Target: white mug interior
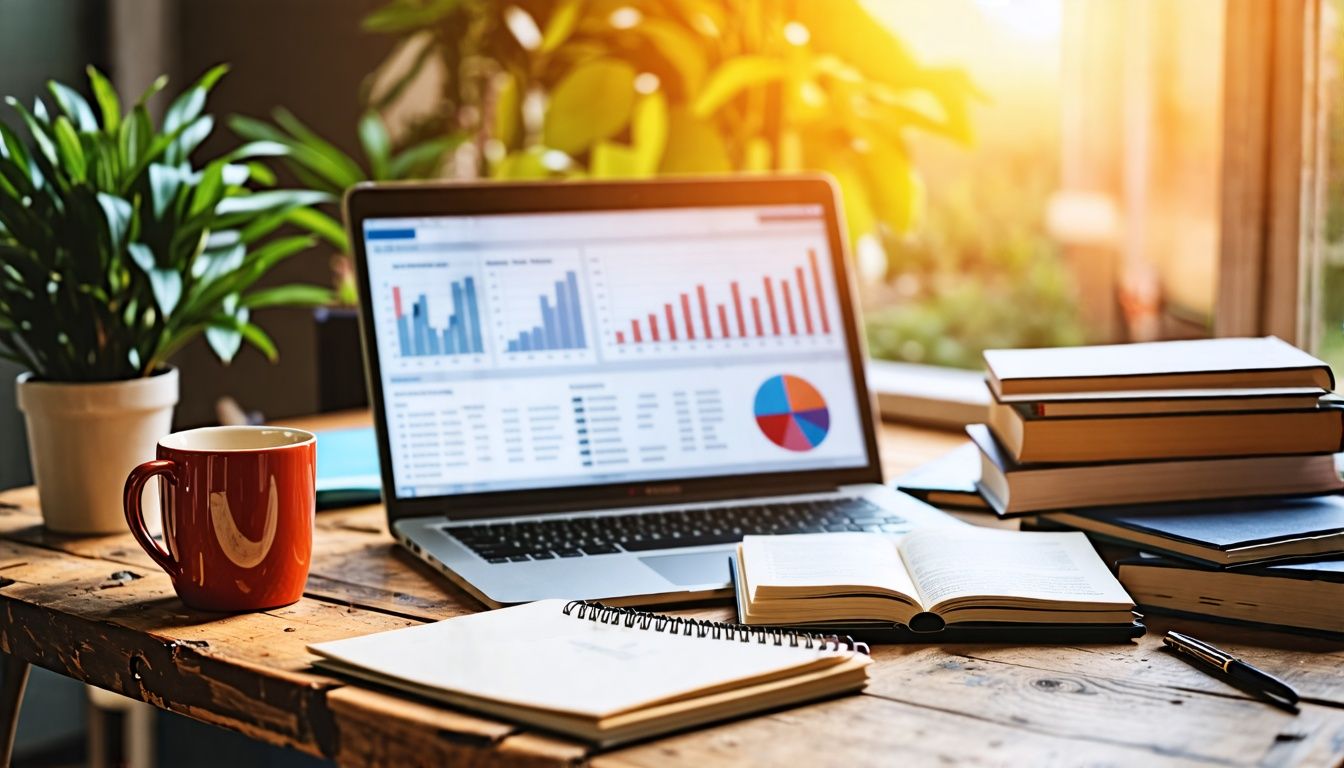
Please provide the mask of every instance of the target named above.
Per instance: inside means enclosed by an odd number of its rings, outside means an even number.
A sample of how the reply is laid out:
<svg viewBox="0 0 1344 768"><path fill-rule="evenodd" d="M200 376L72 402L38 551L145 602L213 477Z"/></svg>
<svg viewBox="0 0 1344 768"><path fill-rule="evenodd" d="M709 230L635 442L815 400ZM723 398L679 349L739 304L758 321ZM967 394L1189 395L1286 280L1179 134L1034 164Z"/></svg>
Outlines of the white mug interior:
<svg viewBox="0 0 1344 768"><path fill-rule="evenodd" d="M313 433L298 429L264 426L220 426L192 429L171 434L158 441L162 447L173 450L203 452L251 451L289 447L315 441Z"/></svg>

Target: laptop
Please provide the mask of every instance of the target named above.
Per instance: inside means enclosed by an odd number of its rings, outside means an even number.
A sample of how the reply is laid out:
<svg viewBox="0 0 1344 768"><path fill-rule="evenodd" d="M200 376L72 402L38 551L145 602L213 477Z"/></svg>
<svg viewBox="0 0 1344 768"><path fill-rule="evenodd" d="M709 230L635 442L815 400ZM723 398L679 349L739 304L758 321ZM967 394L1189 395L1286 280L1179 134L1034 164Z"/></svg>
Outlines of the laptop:
<svg viewBox="0 0 1344 768"><path fill-rule="evenodd" d="M882 485L876 435L836 188L823 176L511 184L359 185L344 200L361 301L361 329L389 529L409 551L491 607L550 598L597 599L628 606L680 602L731 594L728 558L743 535L830 531L904 532L915 526L957 524L932 507Z"/></svg>

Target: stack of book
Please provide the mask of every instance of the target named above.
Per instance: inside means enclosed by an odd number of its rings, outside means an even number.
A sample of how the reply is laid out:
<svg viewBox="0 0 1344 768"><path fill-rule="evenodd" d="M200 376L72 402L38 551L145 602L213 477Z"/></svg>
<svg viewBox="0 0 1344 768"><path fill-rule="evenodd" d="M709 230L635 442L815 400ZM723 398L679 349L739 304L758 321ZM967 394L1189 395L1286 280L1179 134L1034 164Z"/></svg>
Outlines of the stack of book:
<svg viewBox="0 0 1344 768"><path fill-rule="evenodd" d="M1334 495L1344 489L1332 455L1344 449L1344 408L1333 399L1334 375L1326 363L1274 337L1182 341L1059 349L986 351L987 381L993 397L988 424L967 427L980 453L979 493L999 516L1038 515L1042 525L1073 528L1150 553L1119 564L1120 579L1141 607L1344 633L1344 614L1327 607L1344 601L1344 502Z"/></svg>
<svg viewBox="0 0 1344 768"><path fill-rule="evenodd" d="M1326 363L1274 337L1219 339L1053 349L987 351L988 384L993 395L988 426L975 425L967 429L982 452L980 490L993 509L1002 515L1097 506L1212 499L1321 494L1340 491L1341 483L1332 459L1344 436L1344 409L1324 399L1334 385L1334 376Z"/></svg>

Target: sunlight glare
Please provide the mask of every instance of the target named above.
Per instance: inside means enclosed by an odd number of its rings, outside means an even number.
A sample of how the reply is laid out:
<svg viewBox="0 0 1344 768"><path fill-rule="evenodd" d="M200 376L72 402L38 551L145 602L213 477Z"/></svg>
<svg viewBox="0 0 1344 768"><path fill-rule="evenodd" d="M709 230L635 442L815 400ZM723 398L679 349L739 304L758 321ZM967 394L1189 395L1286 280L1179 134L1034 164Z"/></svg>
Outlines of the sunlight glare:
<svg viewBox="0 0 1344 768"><path fill-rule="evenodd" d="M1034 40L1046 40L1059 36L1062 24L1061 0L975 0L986 17L1005 29L1022 37Z"/></svg>

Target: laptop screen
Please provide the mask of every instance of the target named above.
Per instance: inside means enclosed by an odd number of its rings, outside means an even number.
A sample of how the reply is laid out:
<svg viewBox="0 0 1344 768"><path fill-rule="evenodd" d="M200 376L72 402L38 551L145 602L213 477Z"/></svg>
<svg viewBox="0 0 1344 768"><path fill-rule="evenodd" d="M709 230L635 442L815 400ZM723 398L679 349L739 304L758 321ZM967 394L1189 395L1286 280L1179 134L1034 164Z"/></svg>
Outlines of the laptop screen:
<svg viewBox="0 0 1344 768"><path fill-rule="evenodd" d="M774 205L365 219L364 228L371 306L396 496L406 498L779 472L864 467L869 463L822 205Z"/></svg>

